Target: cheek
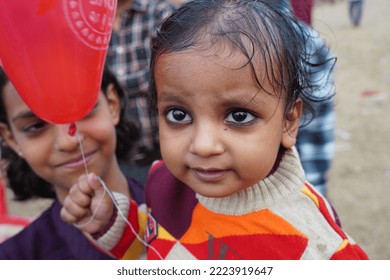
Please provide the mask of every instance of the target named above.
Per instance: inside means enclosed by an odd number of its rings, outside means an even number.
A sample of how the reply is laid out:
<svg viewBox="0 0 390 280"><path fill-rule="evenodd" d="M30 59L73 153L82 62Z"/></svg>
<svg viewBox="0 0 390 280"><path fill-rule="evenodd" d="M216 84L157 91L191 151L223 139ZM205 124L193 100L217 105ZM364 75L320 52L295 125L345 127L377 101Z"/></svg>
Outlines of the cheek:
<svg viewBox="0 0 390 280"><path fill-rule="evenodd" d="M241 141L240 148L235 150L234 157L234 165L238 168L243 179L250 181L253 183L257 182L257 181L266 177L272 168L276 160L280 144L273 142L264 141L264 139L251 139L254 141Z"/></svg>
<svg viewBox="0 0 390 280"><path fill-rule="evenodd" d="M52 141L44 141L40 140L42 141L36 141L30 142L26 141L25 143L21 142L20 141L19 146L24 148L23 149L19 151L22 153L21 156L27 163L32 166L46 161L51 153L52 153ZM15 152L18 154L18 151Z"/></svg>
<svg viewBox="0 0 390 280"><path fill-rule="evenodd" d="M52 153L52 151L45 145L37 146L39 145L34 145L34 149L28 149L23 152L23 158L27 163L30 167L34 173L48 181L51 177L53 173L53 171L50 166L50 161L49 157Z"/></svg>
<svg viewBox="0 0 390 280"><path fill-rule="evenodd" d="M182 144L174 138L167 138L160 134L161 135L160 140L160 147L162 156L165 162L166 161L175 160L178 156L179 153L180 155L181 148L180 144Z"/></svg>
<svg viewBox="0 0 390 280"><path fill-rule="evenodd" d="M109 129L107 126L107 129L97 131L96 140L103 145L109 147L109 149L115 151L116 143L117 139L116 136L116 132L114 127L110 127Z"/></svg>
<svg viewBox="0 0 390 280"><path fill-rule="evenodd" d="M80 126L80 134L84 134L86 141L83 143L84 149L90 149L93 147L99 148L99 149L103 156L108 157L115 153L116 145L116 134L115 127L108 120L96 121L102 125L96 126L86 124L81 128Z"/></svg>
<svg viewBox="0 0 390 280"><path fill-rule="evenodd" d="M105 118L101 118L91 122L86 122L84 123L82 128L80 128L80 132L92 138L94 138L101 141L106 141L116 133L115 131L115 127L112 122L111 119Z"/></svg>
<svg viewBox="0 0 390 280"><path fill-rule="evenodd" d="M178 166L183 161L187 151L186 138L181 135L173 135L165 130L164 128L160 128L160 146L162 157L164 161L167 165L174 166Z"/></svg>

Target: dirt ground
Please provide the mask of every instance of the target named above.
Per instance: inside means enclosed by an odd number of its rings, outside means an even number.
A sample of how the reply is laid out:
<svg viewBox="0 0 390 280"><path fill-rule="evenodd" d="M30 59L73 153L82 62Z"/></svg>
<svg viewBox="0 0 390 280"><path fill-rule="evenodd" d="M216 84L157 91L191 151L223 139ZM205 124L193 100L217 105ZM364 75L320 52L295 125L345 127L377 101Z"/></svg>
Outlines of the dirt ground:
<svg viewBox="0 0 390 280"><path fill-rule="evenodd" d="M333 4L317 4L314 13L314 26L326 39L338 58L336 72L337 106L336 156L330 175L329 198L334 204L344 228L366 251L371 259L390 259L390 152L389 148L390 132L390 48L390 21L388 15L390 8L390 0L375 0L365 1L363 18L361 26L357 28L352 27L349 20L346 0L340 0Z"/></svg>
<svg viewBox="0 0 390 280"><path fill-rule="evenodd" d="M336 147L336 155L330 175L329 197L338 212L344 229L367 253L371 259L390 259L390 151L389 147L390 137L390 22L388 14L390 10L390 0L373 0L365 1L363 18L361 26L357 28L352 27L348 17L347 0L335 0L334 4L322 2L318 0L314 10L313 25L323 35L338 58L336 72L337 102L336 108L337 116ZM39 200L28 203L9 202L8 206L9 212L13 214L34 217L48 206L47 201Z"/></svg>

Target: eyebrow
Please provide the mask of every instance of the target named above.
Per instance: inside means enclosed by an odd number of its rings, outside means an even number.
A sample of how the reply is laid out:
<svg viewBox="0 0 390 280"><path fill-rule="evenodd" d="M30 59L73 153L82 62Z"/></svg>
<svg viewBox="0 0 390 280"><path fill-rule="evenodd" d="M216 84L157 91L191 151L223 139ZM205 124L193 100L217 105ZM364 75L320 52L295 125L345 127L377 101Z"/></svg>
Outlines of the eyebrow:
<svg viewBox="0 0 390 280"><path fill-rule="evenodd" d="M223 96L216 96L215 99L217 102L226 106L244 106L250 104L256 105L260 105L263 103L265 103L263 99L261 98L255 98L258 96L259 92L255 92L250 98L245 98L248 96L239 95L232 98L227 97Z"/></svg>
<svg viewBox="0 0 390 280"><path fill-rule="evenodd" d="M157 98L157 102L165 102L178 101L185 98L185 94L184 96L182 95L173 95L163 94L163 95Z"/></svg>
<svg viewBox="0 0 390 280"><path fill-rule="evenodd" d="M261 90L257 91L258 92L253 92L251 98L243 98L244 96L243 94L239 94L236 96L226 96L223 94L217 95L213 98L215 103L226 107L239 106L245 106L249 104L256 105L267 105L267 101L262 98L255 98L261 95ZM185 98L191 95L183 93L181 94L164 94L158 98L157 102L177 102L182 101L187 99Z"/></svg>
<svg viewBox="0 0 390 280"><path fill-rule="evenodd" d="M32 118L38 118L34 113L30 111L25 111L27 112L23 112L19 114L12 118L13 123L14 122L21 119Z"/></svg>

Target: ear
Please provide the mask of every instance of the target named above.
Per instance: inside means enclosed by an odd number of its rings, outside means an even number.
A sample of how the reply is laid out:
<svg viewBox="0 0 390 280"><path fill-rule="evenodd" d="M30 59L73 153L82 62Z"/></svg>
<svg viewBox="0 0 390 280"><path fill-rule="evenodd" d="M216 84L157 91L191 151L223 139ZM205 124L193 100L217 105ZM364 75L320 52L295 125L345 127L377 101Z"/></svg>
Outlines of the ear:
<svg viewBox="0 0 390 280"><path fill-rule="evenodd" d="M296 142L296 139L298 134L298 130L302 113L302 109L303 105L302 101L299 97L296 101L289 112L287 114L285 122L285 128L283 132L282 141L282 146L288 149L294 146Z"/></svg>
<svg viewBox="0 0 390 280"><path fill-rule="evenodd" d="M0 122L0 135L3 140L9 148L10 148L21 157L23 157L23 155L19 146L15 139L13 134L8 125L4 123Z"/></svg>
<svg viewBox="0 0 390 280"><path fill-rule="evenodd" d="M111 113L112 119L115 125L119 124L121 109L121 100L118 93L115 88L114 84L109 84L106 91L106 97L110 113Z"/></svg>

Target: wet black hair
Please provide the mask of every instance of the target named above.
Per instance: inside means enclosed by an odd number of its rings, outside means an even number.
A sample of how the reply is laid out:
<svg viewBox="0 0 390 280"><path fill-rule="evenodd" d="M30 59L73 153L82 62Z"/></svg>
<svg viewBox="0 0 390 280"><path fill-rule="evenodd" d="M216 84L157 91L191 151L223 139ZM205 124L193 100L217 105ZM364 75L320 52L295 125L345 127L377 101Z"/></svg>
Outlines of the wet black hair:
<svg viewBox="0 0 390 280"><path fill-rule="evenodd" d="M313 103L322 101L312 93L317 90L310 79L309 66L312 70L321 64L321 61L316 65L310 63L311 55L307 50L308 39L310 35L296 17L283 5L275 4L270 0L194 0L185 3L177 10L163 21L152 44L150 91L150 106L157 111L157 94L154 76L156 64L159 57L164 54L183 51L192 49L207 52L229 47L232 52L238 51L245 55L247 60L242 67L251 66L254 79L259 87L267 92L261 83L264 77L274 89L267 93L285 98L285 118L289 118L289 113L298 98L302 98L305 115L314 117L315 113ZM260 66L265 68L264 73L260 73ZM331 95L324 98L330 99Z"/></svg>
<svg viewBox="0 0 390 280"><path fill-rule="evenodd" d="M21 201L36 197L45 198L55 198L56 196L52 185L38 176L30 167L26 161L18 155L2 141L1 150L1 159L5 161L5 172L7 185L13 192L16 200ZM126 119L125 114L127 99L123 90L113 73L106 66L103 71L101 86L102 93L106 94L109 85L113 84L121 100L121 109L119 122L116 126L117 143L115 152L118 160L126 160L135 142L139 137L139 132L137 127L130 121ZM6 110L3 100L3 90L9 80L2 68L0 66L0 122L9 126Z"/></svg>

